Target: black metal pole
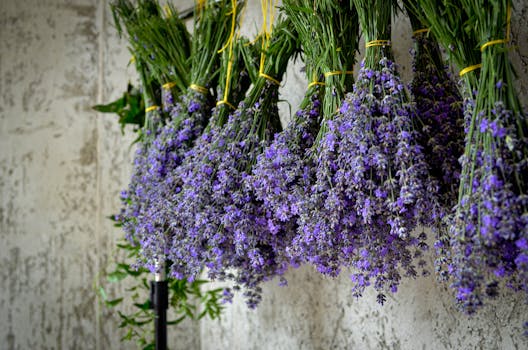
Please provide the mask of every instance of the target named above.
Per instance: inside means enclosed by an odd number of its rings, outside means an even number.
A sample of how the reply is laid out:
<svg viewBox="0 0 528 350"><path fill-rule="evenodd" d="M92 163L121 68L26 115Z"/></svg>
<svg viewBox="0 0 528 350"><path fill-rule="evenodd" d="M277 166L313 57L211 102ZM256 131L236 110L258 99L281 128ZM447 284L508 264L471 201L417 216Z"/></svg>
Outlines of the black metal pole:
<svg viewBox="0 0 528 350"><path fill-rule="evenodd" d="M155 281L151 281L151 299L155 315L155 320L154 324L155 330L155 350L167 350L167 320L168 298L168 285L162 273L155 274Z"/></svg>

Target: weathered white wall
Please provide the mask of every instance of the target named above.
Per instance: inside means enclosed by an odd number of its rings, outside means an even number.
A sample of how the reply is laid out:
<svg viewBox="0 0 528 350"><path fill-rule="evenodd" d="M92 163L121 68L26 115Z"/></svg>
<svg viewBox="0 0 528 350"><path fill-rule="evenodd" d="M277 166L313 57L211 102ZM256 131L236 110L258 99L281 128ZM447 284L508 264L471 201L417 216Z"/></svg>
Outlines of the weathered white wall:
<svg viewBox="0 0 528 350"><path fill-rule="evenodd" d="M122 137L114 118L91 111L91 105L112 100L119 96L134 73L126 68L129 58L125 42L117 38L105 0L0 0L0 349L133 349L135 344L119 342L118 318L99 304L92 287L98 273L107 263L115 242L122 235L105 217L119 209L118 193L128 181L132 152L128 149L132 136ZM265 286L264 300L256 311L248 311L240 298L227 307L222 322L187 323L170 335L171 349L520 349L528 348L528 340L522 337L521 325L527 319L528 309L521 297L508 294L471 319L455 311L449 292L432 277L405 282L398 293L383 307L377 306L374 295L368 294L358 301L350 296L347 275L335 280L324 279L310 268L305 267L288 273L289 287L278 287L274 281ZM512 23L514 40L518 47L512 54L519 74L525 108L528 95L528 2L517 0ZM409 78L409 28L406 21L397 20L394 36L395 50L405 77ZM283 93L295 109L306 83L296 65L289 71ZM260 16L259 1L250 0L244 24L245 32L254 32ZM176 1L182 8L193 1Z"/></svg>

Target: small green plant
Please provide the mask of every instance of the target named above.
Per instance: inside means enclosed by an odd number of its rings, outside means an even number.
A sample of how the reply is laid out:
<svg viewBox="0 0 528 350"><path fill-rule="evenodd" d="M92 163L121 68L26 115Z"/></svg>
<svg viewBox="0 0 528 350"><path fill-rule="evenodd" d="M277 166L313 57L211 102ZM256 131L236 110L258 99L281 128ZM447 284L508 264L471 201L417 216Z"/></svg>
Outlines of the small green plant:
<svg viewBox="0 0 528 350"><path fill-rule="evenodd" d="M113 113L117 114L119 118L118 121L121 127L121 131L124 135L124 129L127 124L133 125L135 127L134 131L138 131L144 124L145 120L145 106L143 97L140 91L131 84L129 83L125 92L122 97L114 101L104 105L97 105L93 106L93 109L102 113Z"/></svg>
<svg viewBox="0 0 528 350"><path fill-rule="evenodd" d="M125 256L122 262L115 262L113 268L109 271L104 271L105 278L104 285L98 286L98 293L104 305L117 311L121 321L118 328L123 328L126 333L120 340L124 341L135 341L142 350L155 349L154 338L154 320L155 316L150 299L150 281L153 276L146 268L134 269L129 262L135 261L139 255L139 248L126 241L117 244L118 252L113 256ZM220 318L223 308L221 301L222 293L222 287L210 290L204 290L203 286L209 282L205 280L196 280L192 282L172 278L168 278L169 308L168 315L174 317L167 322L168 327L177 325L186 319L199 320L206 316L212 319ZM111 299L107 287L109 283L129 283L131 287L125 288L126 295ZM125 312L123 306L127 300L132 301L134 310L130 312Z"/></svg>

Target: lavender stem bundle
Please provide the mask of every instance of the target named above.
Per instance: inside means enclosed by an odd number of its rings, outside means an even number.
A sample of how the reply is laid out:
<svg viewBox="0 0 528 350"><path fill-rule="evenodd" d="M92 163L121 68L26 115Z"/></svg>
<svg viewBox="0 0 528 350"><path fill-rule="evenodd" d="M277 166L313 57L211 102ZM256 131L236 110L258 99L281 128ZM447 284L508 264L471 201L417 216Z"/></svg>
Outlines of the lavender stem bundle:
<svg viewBox="0 0 528 350"><path fill-rule="evenodd" d="M448 277L447 266L449 262L450 254L447 217L450 213L457 200L461 168L459 161L464 149L464 115L462 98L457 85L442 57L439 46L430 29L425 26L419 18L423 18L423 13L416 14L417 9L412 1L404 1L413 31L414 48L412 52L413 62L413 77L410 87L411 96L416 106L417 116L421 125L420 143L427 155L426 159L431 175L438 183L437 197L440 211L437 222L430 222L431 227L436 236L435 247L437 251L435 268L439 279L445 281Z"/></svg>
<svg viewBox="0 0 528 350"><path fill-rule="evenodd" d="M390 37L390 24L392 12L392 2L385 0L372 1L354 0L366 46L366 52L353 91L345 97L337 114L328 124L329 130L320 144L317 181L328 181L331 185L326 194L325 204L331 211L331 221L338 230L340 244L336 248L341 255L341 265L354 267L355 271L351 276L353 283L353 295L359 297L369 285L379 292L377 301L383 304L386 298L384 292L396 292L403 274L412 277L417 275L413 258L415 253L425 247L425 234L416 235L414 229L436 212L433 194L437 193L437 184L430 178L422 147L418 144L419 136L414 126L417 120L415 108L408 100L404 85L399 78L392 56Z"/></svg>
<svg viewBox="0 0 528 350"><path fill-rule="evenodd" d="M244 295L249 306L254 308L260 300L260 283L282 272L285 268L281 261L277 260L268 244L259 241L259 233L271 229L259 205L244 185L244 179L249 175L258 155L269 142L274 134L280 131L280 121L277 108L279 83L289 59L297 48L296 37L291 33L289 21L280 19L272 31L263 32L259 40L265 40L260 63L249 75L254 79L253 86L245 99L229 117L226 123L210 127L187 154L184 162L179 170L183 180L182 191L178 196L173 225L175 234L172 240L169 257L174 263L171 268L174 276L194 279L205 266L212 279L231 280L235 283L234 290L245 288ZM232 289L226 289L225 299L232 297Z"/></svg>
<svg viewBox="0 0 528 350"><path fill-rule="evenodd" d="M462 0L460 4L468 14L468 24L478 39L481 55L481 66L477 94L468 128L465 153L462 159L462 173L458 203L453 217L452 234L454 260L452 265L453 281L452 287L456 290L456 300L466 313L474 313L484 302L485 298L494 297L499 294L499 287L503 284L528 292L528 186L526 174L528 174L528 124L514 86L514 72L508 56L510 29L511 1L476 1Z"/></svg>
<svg viewBox="0 0 528 350"><path fill-rule="evenodd" d="M213 101L209 88L216 83L219 56L217 52L225 42L230 32L231 22L238 20L227 15L231 10L231 1L226 0L221 4L207 4L201 7L196 16L194 32L191 43L189 86L174 104L167 108L168 117L152 138L147 149L142 148L136 157L134 175L128 191L124 193L124 207L122 215L123 225L128 238L141 246L141 259L138 263L154 272L159 269L160 261L165 260L170 240L171 196L180 189L180 180L173 172L181 164L186 151L203 130L210 115ZM168 57L156 56L148 63L152 65L160 63L156 70L158 76L174 76L174 71ZM142 32L147 40L149 34L155 35L155 30ZM160 112L160 106L150 106L155 111ZM150 45L163 44L152 39ZM172 50L177 50L177 46L172 46Z"/></svg>
<svg viewBox="0 0 528 350"><path fill-rule="evenodd" d="M297 226L300 216L308 211L304 206L314 178L314 166L311 152L318 133L324 110L335 110L337 103L345 88L344 81L350 81L350 75L345 72L353 66L354 58L350 53L355 51L354 43L357 37L357 18L349 6L327 2L320 2L314 6L313 2L301 0L284 1L283 7L298 33L302 49L306 75L310 82L299 110L284 130L274 136L273 141L258 157L251 176L246 179L246 184L255 194L268 216L268 223L272 228L266 237L266 232L260 234L260 239L271 246L276 256L280 257L285 261L285 265L298 266L309 259L309 250L300 248L301 236L297 231L302 229ZM329 72L328 65L334 64L333 69L341 72L331 79L324 81L324 73ZM325 90L334 92L334 96L326 99L324 94Z"/></svg>
<svg viewBox="0 0 528 350"><path fill-rule="evenodd" d="M320 272L328 273L331 266L340 265L336 258L339 248L331 246L333 241L339 241L338 237L330 238L325 234L332 231L333 227L326 227L324 233L318 228L326 223L328 211L324 206L323 191L316 182L317 156L317 146L325 133L328 120L331 120L345 93L350 90L353 81L352 70L354 65L358 39L358 29L357 14L349 3L337 3L330 1L322 1L315 4L310 1L285 1L284 6L286 12L293 22L300 36L307 66L306 72L311 85L307 92L305 110L300 110L284 134L279 136L273 146L281 148L276 156L271 148L265 155L269 164L267 178L273 182L274 176L290 176L296 174L284 184L269 183L265 186L257 183L261 194L265 191L274 191L264 198L274 207L276 217L298 227L293 238L289 238L286 253L293 261L313 264ZM284 159L283 163L276 164L278 159ZM260 179L265 179L264 174L259 173ZM288 136L295 137L291 140L284 140ZM317 95L313 95L317 90L321 92ZM283 154L287 149L290 154ZM275 170L276 165L282 167Z"/></svg>

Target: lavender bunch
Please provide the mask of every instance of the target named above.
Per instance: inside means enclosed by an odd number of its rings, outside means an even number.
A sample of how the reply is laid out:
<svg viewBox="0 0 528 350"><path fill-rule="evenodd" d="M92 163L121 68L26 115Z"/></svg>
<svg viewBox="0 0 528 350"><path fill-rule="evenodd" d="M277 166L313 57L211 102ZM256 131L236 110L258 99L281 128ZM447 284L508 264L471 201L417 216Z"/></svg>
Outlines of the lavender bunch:
<svg viewBox="0 0 528 350"><path fill-rule="evenodd" d="M144 49L148 46L153 49L153 45L149 45L149 40L141 35L144 30L154 23L163 23L166 19L158 2L151 0L141 0L134 3L128 0L118 0L110 4L118 33L122 36L126 35L128 40L135 65L140 77L143 100L147 107L160 105L161 101L161 85L160 76L155 73L156 67L148 62L152 60L151 53ZM144 124L140 126L137 151L134 158L133 171L128 188L120 194L123 205L121 212L116 217L117 221L121 222L125 231L127 238L135 244L139 243L135 234L136 228L143 217L143 212L149 207L149 202L145 200L145 195L153 190L152 183L148 182L149 160L149 151L153 141L160 133L167 116L157 108L150 108L145 114ZM172 47L178 47L182 42L186 42L188 33L184 31L171 39L176 41ZM181 60L186 60L190 53L183 45L178 53ZM172 45L169 40L166 45Z"/></svg>
<svg viewBox="0 0 528 350"><path fill-rule="evenodd" d="M436 178L440 186L438 194L444 215L451 210L456 200L461 168L458 161L463 152L464 123L463 104L457 85L443 60L439 47L434 37L409 8L408 1L405 1L412 27L416 34L412 36L416 47L412 51L414 75L410 87L411 96L416 106L417 113L422 126L420 143L422 144L427 155L426 159L432 176Z"/></svg>
<svg viewBox="0 0 528 350"><path fill-rule="evenodd" d="M289 1L284 3L284 9L293 22L302 42L307 75L317 85L325 85L324 94L314 94L317 90L313 87L309 88L301 110L296 114L286 130L276 136L273 142L259 158L251 179L251 184L266 210L270 211L273 219L277 221L276 226L281 225L288 234L281 237L281 245L273 247L277 255L286 256L294 266L313 257L314 244L303 242L305 222L303 219L312 214L311 208L306 206L314 179L313 146L319 130L319 122L325 110L329 118L352 80L350 70L354 63L354 53L357 48L357 16L348 5L329 2L319 2L315 5L309 2L299 1ZM298 233L294 231L296 223L300 223ZM326 77L324 83L317 82L322 76Z"/></svg>
<svg viewBox="0 0 528 350"><path fill-rule="evenodd" d="M439 185L437 196L440 213L438 222L432 223L432 228L436 235L435 247L437 251L436 269L438 278L442 280L448 279L447 265L449 261L449 240L447 222L446 218L450 213L457 200L461 168L459 161L464 149L464 119L463 102L457 85L444 62L438 45L432 33L422 23L415 11L414 3L410 1L404 1L414 32L413 38L415 46L412 51L414 76L410 86L411 96L416 106L417 114L421 124L420 143L427 155L426 160L431 174L436 180Z"/></svg>
<svg viewBox="0 0 528 350"><path fill-rule="evenodd" d="M167 253L170 236L168 234L169 220L171 216L170 195L180 190L180 180L173 172L181 164L186 152L201 133L209 117L213 100L207 87L215 83L218 66L218 52L230 33L231 22L237 19L226 15L231 11L230 0L224 4L207 4L200 9L195 24L195 33L192 39L190 81L193 82L179 100L165 109L169 116L163 125L158 127L146 147L142 147L136 158L134 173L129 189L124 195L124 208L122 218L127 236L130 240L141 246L142 257L139 264L154 272L158 270ZM169 67L166 74L170 75L171 66L163 61L158 70L163 72L163 67ZM158 61L152 59L151 64Z"/></svg>
<svg viewBox="0 0 528 350"><path fill-rule="evenodd" d="M429 177L428 168L415 126L417 120L415 106L408 101L404 86L397 73L390 47L390 21L392 10L392 1L369 1L355 0L354 4L358 13L367 48L353 91L346 95L337 114L327 122L328 130L320 142L318 151L317 178L313 200L322 209L306 239L313 239L320 253L315 262L323 273L337 274L341 266L353 266L357 270L352 276L354 296L360 296L368 285L372 285L379 293L378 302L383 303L385 299L384 291L396 292L403 274L413 277L417 274L414 258L421 256L421 249L426 247L424 233L416 236L414 230L419 224L427 221L437 213L433 195L437 190L437 184Z"/></svg>
<svg viewBox="0 0 528 350"><path fill-rule="evenodd" d="M316 139L324 110L335 110L336 101L345 89L345 81L350 81L350 75L345 71L354 64L354 56L349 53L356 51L357 25L357 17L350 7L343 4L336 4L332 2L318 2L316 6L310 1L291 0L283 2L284 10L293 23L301 41L307 76L312 81L301 104L301 108L295 115L285 130L275 136L273 141L258 158L251 177L247 181L265 210L276 230L280 227L284 233L279 242L272 243L276 256L283 256L290 261L290 265L297 266L306 258L303 251L293 246L293 242L298 240L297 223L304 209L305 202L314 178L314 167L311 155L313 145ZM323 77L323 72L342 70L335 77L330 76L326 83L317 81ZM335 94L326 99L325 90Z"/></svg>
<svg viewBox="0 0 528 350"><path fill-rule="evenodd" d="M506 46L509 42L511 1L476 1L462 0L459 5L466 10L469 20L468 24L480 42L481 64L478 92L467 125L466 147L462 161L462 169L459 198L452 221L453 262L451 268L457 302L466 313L473 313L483 304L486 298L498 296L502 283L528 293L528 189L527 181L528 167L528 123L514 87L514 74Z"/></svg>
<svg viewBox="0 0 528 350"><path fill-rule="evenodd" d="M235 281L234 290L245 288L244 295L249 306L256 307L261 297L260 283L284 272L288 264L271 250L272 240L280 244L280 235L268 219L245 181L250 174L258 155L270 141L273 134L281 130L277 107L278 95L278 85L275 80L280 79L285 70L289 58L296 49L296 38L291 34L289 21L279 20L273 31L273 35L268 38L265 32L261 38L264 42L260 70L249 72L255 82L247 97L229 117L226 124L215 124L197 141L195 147L187 153L185 161L179 169L183 182L182 191L175 200L177 204L171 228L173 234L169 257L174 262L171 272L176 276L194 279L203 267L207 267L210 278ZM226 300L232 297L233 290L225 289Z"/></svg>

